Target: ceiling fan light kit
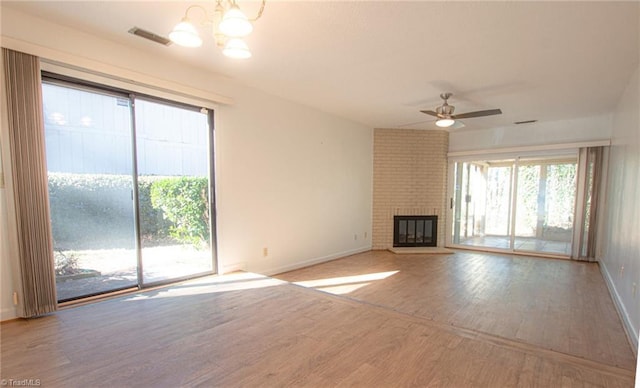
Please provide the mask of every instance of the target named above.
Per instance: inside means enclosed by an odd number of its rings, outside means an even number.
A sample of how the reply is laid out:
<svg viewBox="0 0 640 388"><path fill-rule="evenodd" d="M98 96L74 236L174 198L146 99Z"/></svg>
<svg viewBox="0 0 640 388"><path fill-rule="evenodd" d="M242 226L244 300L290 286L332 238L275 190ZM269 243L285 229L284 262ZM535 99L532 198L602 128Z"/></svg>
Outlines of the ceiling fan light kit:
<svg viewBox="0 0 640 388"><path fill-rule="evenodd" d="M451 126L455 123L455 120L454 120L450 118L443 118L436 121L436 124L438 127L447 128Z"/></svg>
<svg viewBox="0 0 640 388"><path fill-rule="evenodd" d="M500 109L494 109L470 112L459 114L454 114L455 108L454 106L448 104L448 99L452 97L452 93L447 92L440 94L441 99L443 99L443 104L440 106L435 108L435 111L427 110L422 110L421 112L438 118L435 124L439 127L446 128L453 126L456 122L456 120L470 118L481 117L500 114L502 113Z"/></svg>
<svg viewBox="0 0 640 388"><path fill-rule="evenodd" d="M204 16L200 24L203 26L208 25L213 25L213 33L217 46L222 49L223 54L228 57L240 59L250 58L252 55L246 43L242 38L248 36L253 30L253 26L252 22L256 21L262 16L265 5L265 0L262 0L260 8L256 17L249 19L241 10L235 0L217 0L215 8L212 14L209 14L205 8L199 5L192 5L187 8L181 21L177 24L169 35L169 39L178 45L186 47L198 47L202 45L202 40L196 27L189 16L189 13L194 10L200 10Z"/></svg>

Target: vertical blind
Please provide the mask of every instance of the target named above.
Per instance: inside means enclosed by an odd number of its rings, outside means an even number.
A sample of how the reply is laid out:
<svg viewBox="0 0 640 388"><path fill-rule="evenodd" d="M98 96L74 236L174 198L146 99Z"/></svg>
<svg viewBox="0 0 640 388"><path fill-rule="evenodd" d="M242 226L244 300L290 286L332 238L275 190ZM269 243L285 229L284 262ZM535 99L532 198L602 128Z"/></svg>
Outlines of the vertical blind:
<svg viewBox="0 0 640 388"><path fill-rule="evenodd" d="M18 231L18 253L19 269L22 280L18 315L22 317L32 317L41 315L57 310L57 304L53 248L50 221L43 113L39 58L26 54L3 48L3 59L7 106L9 142L12 164L12 176L16 218Z"/></svg>
<svg viewBox="0 0 640 388"><path fill-rule="evenodd" d="M580 229L579 253L578 260L596 261L596 244L597 240L596 236L597 228L598 206L600 199L603 157L603 147L586 147L580 149L580 157L585 159L585 163L586 167L583 172L585 175L585 186L583 203L585 204L581 225L577 225Z"/></svg>

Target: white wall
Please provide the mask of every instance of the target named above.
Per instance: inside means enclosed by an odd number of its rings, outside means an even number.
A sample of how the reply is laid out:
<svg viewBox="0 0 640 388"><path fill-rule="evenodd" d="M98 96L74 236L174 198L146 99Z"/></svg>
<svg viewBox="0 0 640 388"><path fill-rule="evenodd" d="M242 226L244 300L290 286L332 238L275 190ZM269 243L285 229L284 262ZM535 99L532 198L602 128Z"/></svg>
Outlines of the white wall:
<svg viewBox="0 0 640 388"><path fill-rule="evenodd" d="M12 318L16 316L16 312L12 302L12 294L13 286L11 264L8 259L10 252L8 241L8 237L6 231L8 230L5 191L4 187L0 189L0 230L2 231L0 234L0 257L2 258L0 261L0 288L1 292L0 297L0 320L4 320Z"/></svg>
<svg viewBox="0 0 640 388"><path fill-rule="evenodd" d="M216 124L216 164L218 255L221 272L242 269L270 274L361 251L370 249L372 185L372 129L267 94L197 68L191 68L168 58L161 58L8 9L2 9L2 36L59 57L76 58L79 63L95 62L116 70L137 71L143 69L146 76L230 97L236 103L219 107L215 110ZM11 309L4 297L14 291L11 279L2 283L2 309ZM1 253L3 281L12 256L3 243ZM6 238L5 215L0 211L0 241ZM268 248L268 256L263 257L263 248Z"/></svg>
<svg viewBox="0 0 640 388"><path fill-rule="evenodd" d="M372 195L372 131L368 129L293 103L288 103L247 89L233 95L236 105L219 109L217 157L220 253L228 265L262 273L272 274L317 261L348 254L370 247ZM263 248L268 248L268 256L263 258Z"/></svg>
<svg viewBox="0 0 640 388"><path fill-rule="evenodd" d="M0 133L0 320L4 320L12 318L16 316L16 310L13 304L12 299L14 285L13 278L12 263L10 259L12 252L12 248L10 248L10 224L7 209L7 189L5 183L6 168L4 168L3 159L7 153L5 150L6 142L2 133ZM1 108L2 125L5 126L7 121L6 110L4 87L4 77L1 77L0 87L2 91L2 110ZM2 63L0 62L0 71L4 74ZM0 60L2 55L0 53Z"/></svg>
<svg viewBox="0 0 640 388"><path fill-rule="evenodd" d="M606 204L603 212L604 226L600 232L605 233L604 242L599 259L604 276L609 283L610 289L627 324L627 329L635 342L635 348L638 348L638 333L640 329L640 125L639 68L633 76L619 102L613 117L612 143L610 151Z"/></svg>
<svg viewBox="0 0 640 388"><path fill-rule="evenodd" d="M493 149L526 146L574 143L609 139L611 135L611 115L598 116L536 123L501 127L482 130L471 130L467 131L461 130L450 132L449 152Z"/></svg>

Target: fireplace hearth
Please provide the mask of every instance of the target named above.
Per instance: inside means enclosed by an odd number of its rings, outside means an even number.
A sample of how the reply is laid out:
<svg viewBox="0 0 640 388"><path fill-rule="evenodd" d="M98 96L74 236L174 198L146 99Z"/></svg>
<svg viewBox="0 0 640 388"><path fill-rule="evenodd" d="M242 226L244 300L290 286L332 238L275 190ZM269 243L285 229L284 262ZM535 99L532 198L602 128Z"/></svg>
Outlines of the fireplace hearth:
<svg viewBox="0 0 640 388"><path fill-rule="evenodd" d="M433 247L437 246L437 222L438 216L434 215L398 215L394 217L394 238L393 247Z"/></svg>

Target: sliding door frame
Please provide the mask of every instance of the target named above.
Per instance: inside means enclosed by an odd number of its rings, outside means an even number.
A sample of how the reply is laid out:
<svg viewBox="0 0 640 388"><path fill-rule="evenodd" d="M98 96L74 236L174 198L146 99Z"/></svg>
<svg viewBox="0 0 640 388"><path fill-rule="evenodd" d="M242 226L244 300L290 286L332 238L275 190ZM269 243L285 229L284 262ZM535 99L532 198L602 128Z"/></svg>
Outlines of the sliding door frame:
<svg viewBox="0 0 640 388"><path fill-rule="evenodd" d="M135 95L130 93L128 96L129 102L129 115L131 123L131 136L132 158L132 178L133 180L132 195L134 214L134 225L136 260L137 268L136 266L138 288L142 289L145 285L144 283L142 253L141 229L140 216L140 206L138 180L138 160L136 128Z"/></svg>
<svg viewBox="0 0 640 388"><path fill-rule="evenodd" d="M517 215L518 185L519 173L520 161L521 157L515 157L511 170L510 193L510 200L511 200L509 212L510 231L509 240L509 246L508 251L512 252L516 252L515 246L516 230Z"/></svg>

